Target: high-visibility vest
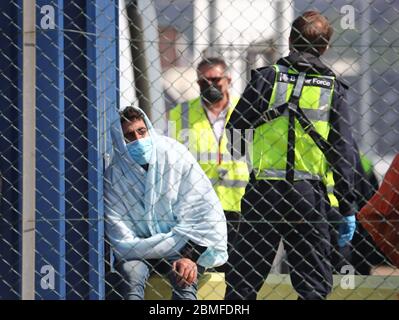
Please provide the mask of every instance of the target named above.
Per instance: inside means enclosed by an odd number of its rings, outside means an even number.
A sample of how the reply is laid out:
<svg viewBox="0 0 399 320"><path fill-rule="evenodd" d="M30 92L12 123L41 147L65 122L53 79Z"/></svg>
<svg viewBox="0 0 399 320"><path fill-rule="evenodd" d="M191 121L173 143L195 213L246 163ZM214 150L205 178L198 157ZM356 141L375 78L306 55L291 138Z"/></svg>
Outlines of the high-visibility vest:
<svg viewBox="0 0 399 320"><path fill-rule="evenodd" d="M254 134L252 156L252 162L256 179L281 180L286 180L288 135L289 118L288 120L288 107L282 115L257 127ZM328 139L330 129L329 118L333 95L335 77L308 73L306 77L299 101L299 106L318 132L324 139ZM313 140L303 129L299 122L295 118L295 149L294 180L321 180L325 177L328 166L327 161L323 153L317 146ZM275 71L275 80L269 104L265 103L264 110L272 109L289 101L298 73L287 67L279 65L274 65Z"/></svg>
<svg viewBox="0 0 399 320"><path fill-rule="evenodd" d="M241 199L245 192L245 188L249 180L249 174L248 167L245 161L233 160L227 149L227 139L226 132L224 132L220 141L217 141L205 110L201 104L201 98L197 98L178 105L169 112L169 127L174 129L169 130L171 137L186 145L195 157L208 177L211 181L225 211L241 211ZM238 100L239 99L233 99L226 116L226 123L227 123Z"/></svg>
<svg viewBox="0 0 399 320"><path fill-rule="evenodd" d="M370 159L365 156L365 155L361 153L360 156L361 164L363 169L367 175L367 176L371 176L373 173L373 165Z"/></svg>

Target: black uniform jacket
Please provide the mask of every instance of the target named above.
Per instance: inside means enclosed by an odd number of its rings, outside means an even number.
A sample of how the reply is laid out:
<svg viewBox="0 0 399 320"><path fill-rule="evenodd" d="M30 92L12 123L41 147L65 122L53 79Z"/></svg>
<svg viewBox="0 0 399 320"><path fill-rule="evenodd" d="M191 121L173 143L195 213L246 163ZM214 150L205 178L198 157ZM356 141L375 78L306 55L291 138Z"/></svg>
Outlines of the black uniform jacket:
<svg viewBox="0 0 399 320"><path fill-rule="evenodd" d="M334 154L327 157L334 173L335 188L334 192L339 202L340 213L344 215L350 215L354 214L353 209L354 193L353 195L354 177L354 143L350 127L351 125L349 107L346 100L346 91L348 87L342 82L337 79L335 83L330 119L331 129L328 138L329 143L335 150ZM251 78L242 95L227 125L227 130L236 129L240 129L244 138L244 129L251 129L267 106L271 96L275 77L275 69L270 66L258 69L252 71ZM322 62L319 58L309 53L304 53L294 52L288 56L280 59L277 64L295 68L299 72L313 73L331 76L335 76L333 72L326 66ZM235 136L232 133L229 137Z"/></svg>

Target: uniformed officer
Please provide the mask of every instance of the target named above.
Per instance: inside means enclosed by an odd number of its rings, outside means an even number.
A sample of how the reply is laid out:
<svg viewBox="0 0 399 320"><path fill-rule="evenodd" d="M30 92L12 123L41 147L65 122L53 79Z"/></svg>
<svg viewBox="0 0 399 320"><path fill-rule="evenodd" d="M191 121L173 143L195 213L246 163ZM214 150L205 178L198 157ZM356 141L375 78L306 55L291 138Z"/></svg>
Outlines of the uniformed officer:
<svg viewBox="0 0 399 320"><path fill-rule="evenodd" d="M326 200L327 194L323 178L328 170L332 170L335 183L335 192L342 217L341 240L348 241L352 238L355 224L353 208L353 169L354 165L353 146L348 107L345 98L346 87L319 58L327 49L333 30L327 19L318 12L308 11L294 21L290 35L290 54L278 61L275 65L255 70L227 126L231 131L252 128L254 132L252 144L252 173L242 201L242 215L244 220L239 227L240 239L237 243L237 254L242 257L228 283L226 299L256 299L257 294L269 272L280 240L282 237L290 268L291 281L300 299L325 299L330 292L332 287L332 271L329 259L330 243L329 227L326 215L328 209Z"/></svg>

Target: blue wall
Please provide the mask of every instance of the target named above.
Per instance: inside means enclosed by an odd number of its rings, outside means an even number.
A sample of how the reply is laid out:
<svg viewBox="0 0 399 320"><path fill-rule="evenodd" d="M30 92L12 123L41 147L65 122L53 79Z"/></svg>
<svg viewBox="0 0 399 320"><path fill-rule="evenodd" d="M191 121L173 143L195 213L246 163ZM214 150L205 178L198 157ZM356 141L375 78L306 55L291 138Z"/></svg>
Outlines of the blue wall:
<svg viewBox="0 0 399 320"><path fill-rule="evenodd" d="M0 8L0 58L0 168L1 184L0 209L0 299L18 299L20 292L20 253L21 245L20 241L21 221L21 194L22 178L21 174L22 158L22 142L21 138L22 120L22 79L21 75L22 65L22 18L21 1L0 1Z"/></svg>
<svg viewBox="0 0 399 320"><path fill-rule="evenodd" d="M104 233L102 184L104 133L107 128L102 124L110 119L117 108L118 82L117 0L52 0L37 0L36 72L36 166L36 277L35 282L37 299L101 299L105 298L104 273ZM21 194L20 190L21 170L21 90L21 53L21 10L3 1L0 6L1 12L6 12L18 22L14 26L1 17L1 37L6 39L1 41L2 51L12 58L12 64L0 57L1 69L1 118L0 129L1 171L3 175L3 197L1 204L0 273L0 298L18 298L20 294L20 240ZM40 10L45 5L54 6L56 27L52 29L41 29L43 15ZM55 272L55 289L42 286L41 281L48 271L41 272L45 266L51 266ZM16 44L11 46L8 38Z"/></svg>

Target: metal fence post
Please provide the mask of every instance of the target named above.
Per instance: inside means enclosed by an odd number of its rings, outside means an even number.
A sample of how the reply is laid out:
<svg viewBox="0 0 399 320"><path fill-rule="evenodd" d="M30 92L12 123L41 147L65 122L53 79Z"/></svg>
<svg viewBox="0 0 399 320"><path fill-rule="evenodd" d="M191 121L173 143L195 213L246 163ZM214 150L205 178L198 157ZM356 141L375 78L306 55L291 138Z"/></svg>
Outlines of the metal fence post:
<svg viewBox="0 0 399 320"><path fill-rule="evenodd" d="M36 120L35 91L36 83L35 70L36 58L35 5L35 1L27 0L23 0L23 69L24 71L23 78L23 180L22 211L23 209L22 228L22 299L27 300L33 300L35 297L35 214L36 205L35 188L36 181L35 177L36 173L36 149L35 126Z"/></svg>

